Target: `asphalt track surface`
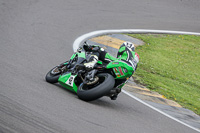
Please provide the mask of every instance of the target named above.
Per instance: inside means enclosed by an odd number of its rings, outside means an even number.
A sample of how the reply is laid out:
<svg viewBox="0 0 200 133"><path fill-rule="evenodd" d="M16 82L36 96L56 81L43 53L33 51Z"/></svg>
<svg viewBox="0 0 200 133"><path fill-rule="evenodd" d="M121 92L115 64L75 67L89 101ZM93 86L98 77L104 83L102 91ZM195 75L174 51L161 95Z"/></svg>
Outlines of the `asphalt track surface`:
<svg viewBox="0 0 200 133"><path fill-rule="evenodd" d="M80 133L78 132L87 133L91 132L100 133L104 132L109 133L115 132L124 133L170 133L195 133L197 132L151 109L122 93L116 101L112 101L106 97L100 99L92 102L85 102L78 99L76 95L66 90L58 85L53 85L45 82L44 78L47 72L54 66L70 58L73 52L72 45L74 40L81 35L95 30L112 29L154 29L200 32L199 22L200 24L200 1L196 0L169 0L167 1L153 0L144 1L140 0L120 0L116 1L112 0L107 1L81 0L65 1L67 0L45 0L41 1L35 0L30 1L26 0L0 0L0 85L0 132L7 133L11 132L28 133Z"/></svg>

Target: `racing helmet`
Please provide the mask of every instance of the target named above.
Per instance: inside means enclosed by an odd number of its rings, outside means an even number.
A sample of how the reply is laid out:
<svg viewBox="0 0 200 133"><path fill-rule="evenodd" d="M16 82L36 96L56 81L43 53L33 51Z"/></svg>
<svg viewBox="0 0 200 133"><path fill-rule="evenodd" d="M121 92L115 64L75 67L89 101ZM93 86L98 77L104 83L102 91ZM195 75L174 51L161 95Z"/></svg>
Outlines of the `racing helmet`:
<svg viewBox="0 0 200 133"><path fill-rule="evenodd" d="M135 47L133 43L129 42L124 42L120 47L118 51L117 58L120 56L122 56L124 52L128 51L126 50L131 51L135 51Z"/></svg>

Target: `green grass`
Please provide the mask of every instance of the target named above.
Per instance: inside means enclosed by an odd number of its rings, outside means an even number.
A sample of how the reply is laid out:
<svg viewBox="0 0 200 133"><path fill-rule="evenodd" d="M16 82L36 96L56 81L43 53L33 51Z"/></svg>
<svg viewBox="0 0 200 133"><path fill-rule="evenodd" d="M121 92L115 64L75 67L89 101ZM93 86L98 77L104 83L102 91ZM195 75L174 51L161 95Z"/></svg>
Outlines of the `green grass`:
<svg viewBox="0 0 200 133"><path fill-rule="evenodd" d="M166 98L171 99L177 102L184 107L189 109L200 115L200 36L186 35L169 35L159 34L161 35L155 34L127 34L130 36L143 40L145 43L145 45L136 47L136 51L140 57L140 61L138 65L138 68L136 72L133 77L139 83L144 85L148 88L154 91L158 92L166 97Z"/></svg>

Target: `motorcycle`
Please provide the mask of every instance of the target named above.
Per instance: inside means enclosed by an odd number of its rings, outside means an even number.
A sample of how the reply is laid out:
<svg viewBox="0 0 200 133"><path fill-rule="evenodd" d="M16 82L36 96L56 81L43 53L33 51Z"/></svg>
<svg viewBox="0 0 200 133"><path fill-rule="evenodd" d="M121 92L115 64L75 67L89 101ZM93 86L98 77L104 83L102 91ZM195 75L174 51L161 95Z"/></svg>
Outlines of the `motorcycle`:
<svg viewBox="0 0 200 133"><path fill-rule="evenodd" d="M57 82L63 86L65 88L76 93L79 98L85 101L90 101L95 100L104 96L107 96L114 100L116 99L116 97L121 91L122 86L126 83L127 79L125 77L130 74L127 69L127 67L125 68L120 60L116 60L109 63L106 63L99 60L92 70L87 70L84 65L84 63L88 62L89 59L92 53L92 52L86 52L82 46L78 48L77 52L74 53L69 60L55 67L48 72L46 76L46 81L50 83L57 83Z"/></svg>

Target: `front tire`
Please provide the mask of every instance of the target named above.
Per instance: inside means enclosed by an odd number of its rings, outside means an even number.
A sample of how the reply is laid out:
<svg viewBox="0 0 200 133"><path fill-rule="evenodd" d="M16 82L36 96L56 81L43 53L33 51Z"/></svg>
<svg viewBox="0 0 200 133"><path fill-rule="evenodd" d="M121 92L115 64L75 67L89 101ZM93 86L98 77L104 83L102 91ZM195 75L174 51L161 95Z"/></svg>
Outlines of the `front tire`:
<svg viewBox="0 0 200 133"><path fill-rule="evenodd" d="M79 87L77 91L77 94L79 98L85 101L90 101L95 100L103 96L107 95L114 86L115 82L115 81L112 75L111 75L107 73L100 73L102 74L97 74L98 78L99 76L99 81L96 85L95 87L91 88L87 85L82 83Z"/></svg>
<svg viewBox="0 0 200 133"><path fill-rule="evenodd" d="M54 68L50 70L47 74L45 78L47 82L51 83L54 84L52 83L57 83L60 76L61 72L54 73L56 72L53 73L54 70L58 68L56 67L54 67Z"/></svg>

